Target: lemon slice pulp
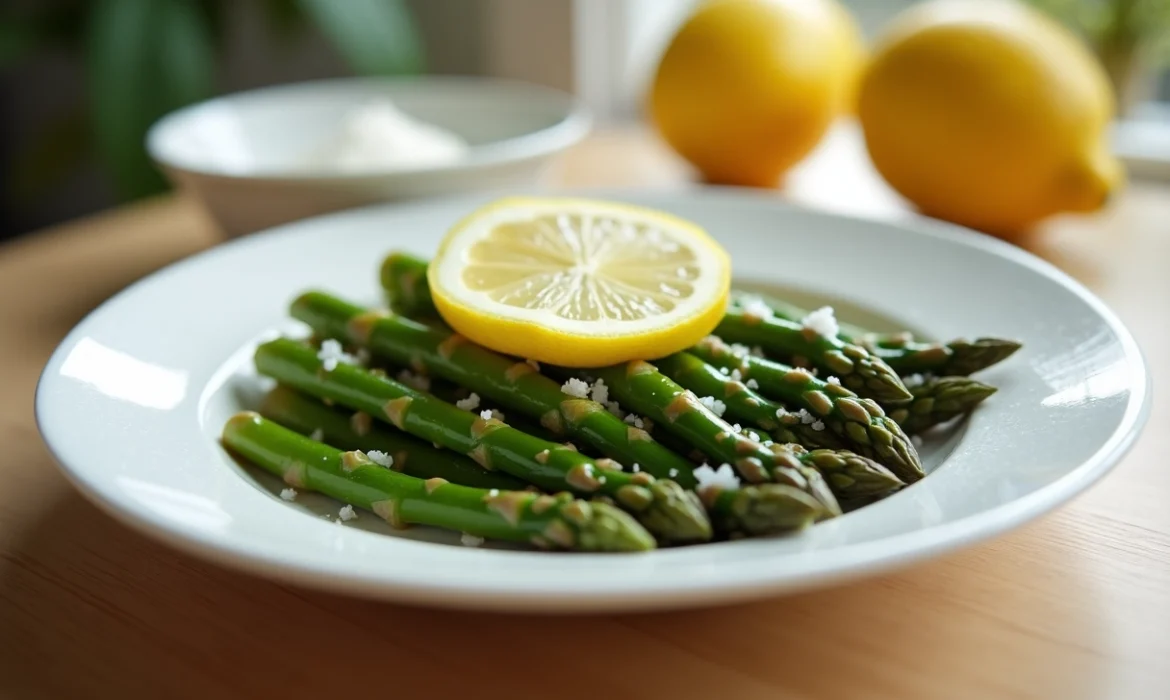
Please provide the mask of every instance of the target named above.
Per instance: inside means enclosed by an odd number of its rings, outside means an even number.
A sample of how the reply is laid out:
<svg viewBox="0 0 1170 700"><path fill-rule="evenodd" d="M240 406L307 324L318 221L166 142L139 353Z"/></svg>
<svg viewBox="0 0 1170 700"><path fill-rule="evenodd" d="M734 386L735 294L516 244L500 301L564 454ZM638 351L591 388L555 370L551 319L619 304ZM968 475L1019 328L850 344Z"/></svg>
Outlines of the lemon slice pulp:
<svg viewBox="0 0 1170 700"><path fill-rule="evenodd" d="M461 220L446 236L428 270L428 281L438 312L457 332L493 350L531 359L571 367L603 366L633 359L653 359L687 348L712 331L724 313L730 285L730 262L725 251L698 225L664 212L614 202L564 198L510 198L491 203Z"/></svg>

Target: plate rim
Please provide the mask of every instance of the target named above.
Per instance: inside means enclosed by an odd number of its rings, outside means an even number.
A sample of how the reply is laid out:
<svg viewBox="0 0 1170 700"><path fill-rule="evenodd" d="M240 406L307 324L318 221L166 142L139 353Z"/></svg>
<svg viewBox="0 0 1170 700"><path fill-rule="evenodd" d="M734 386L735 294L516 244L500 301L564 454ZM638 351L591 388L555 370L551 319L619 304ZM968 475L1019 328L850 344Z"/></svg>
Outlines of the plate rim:
<svg viewBox="0 0 1170 700"><path fill-rule="evenodd" d="M375 204L303 219L223 242L168 264L131 283L80 318L56 346L39 374L34 395L34 414L37 431L59 471L85 499L116 520L154 540L201 559L253 575L344 594L429 607L563 614L660 610L733 603L769 596L785 595L829 584L876 576L996 538L1061 507L1104 478L1131 449L1147 423L1151 407L1152 380L1144 354L1132 332L1104 301L1072 276L1037 255L986 234L915 214L893 221L813 207L733 187L698 185L679 189L563 188L541 192L597 197L710 193L726 198L738 198L831 219L884 224L994 253L1058 284L1091 309L1116 336L1132 374L1132 391L1118 425L1094 453L1051 483L1007 503L922 530L893 535L875 543L849 545L850 559L843 563L831 563L780 576L772 570L733 582L699 583L582 597L579 592L483 587L469 581L451 585L435 582L414 582L350 571L339 577L303 562L292 561L171 527L164 519L153 519L110 500L88 484L61 457L45 433L44 394L48 372L88 322L140 289L186 266L202 264L214 256L255 245L298 228L428 203L467 202L484 194L430 197L406 203ZM535 556L591 556L541 553Z"/></svg>

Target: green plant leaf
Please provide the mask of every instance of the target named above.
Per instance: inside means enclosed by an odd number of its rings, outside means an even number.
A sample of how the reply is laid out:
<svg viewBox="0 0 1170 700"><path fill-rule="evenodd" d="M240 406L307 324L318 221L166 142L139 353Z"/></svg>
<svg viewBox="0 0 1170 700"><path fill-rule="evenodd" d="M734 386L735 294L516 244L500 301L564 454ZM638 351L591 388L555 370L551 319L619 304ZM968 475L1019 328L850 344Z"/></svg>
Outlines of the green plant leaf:
<svg viewBox="0 0 1170 700"><path fill-rule="evenodd" d="M298 0L300 6L357 73L376 75L416 73L423 69L423 61L421 44L408 8L401 0Z"/></svg>
<svg viewBox="0 0 1170 700"><path fill-rule="evenodd" d="M109 167L120 195L132 199L165 189L165 181L152 164L145 150L144 137L151 124L170 111L210 96L215 76L213 42L206 18L193 0L99 0L94 4L88 27L87 45L88 95L96 146L105 164Z"/></svg>

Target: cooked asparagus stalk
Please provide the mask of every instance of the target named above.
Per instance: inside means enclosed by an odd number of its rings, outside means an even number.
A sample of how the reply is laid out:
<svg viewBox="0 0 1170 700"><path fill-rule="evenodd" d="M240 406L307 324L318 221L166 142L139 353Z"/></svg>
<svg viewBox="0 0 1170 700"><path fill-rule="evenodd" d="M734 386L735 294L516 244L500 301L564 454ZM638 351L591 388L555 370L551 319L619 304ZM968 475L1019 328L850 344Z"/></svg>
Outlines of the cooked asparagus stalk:
<svg viewBox="0 0 1170 700"><path fill-rule="evenodd" d="M804 410L804 420L783 414L778 415L786 422L808 420L813 428L828 430L850 443L856 451L879 460L905 482L910 483L922 478L924 474L916 449L899 425L873 400L860 398L844 386L814 377L810 372L736 350L719 338L710 335L692 349L695 356L711 364L733 370L745 381L753 379L758 383L760 393Z"/></svg>
<svg viewBox="0 0 1170 700"><path fill-rule="evenodd" d="M787 411L786 407L749 387L732 367L719 367L705 361L691 352L679 352L655 362L660 372L701 397L709 396L722 402L725 407L724 417L753 426L767 432L776 443L795 443L810 449L844 447L845 442L831 431L815 430L810 424L802 423L797 415Z"/></svg>
<svg viewBox="0 0 1170 700"><path fill-rule="evenodd" d="M771 355L795 361L799 357L824 371L840 377L844 384L862 395L886 402L898 403L912 398L897 373L878 357L859 345L843 341L837 337L823 335L806 325L769 314L760 314L753 310L731 305L714 333L730 342L758 345Z"/></svg>
<svg viewBox="0 0 1170 700"><path fill-rule="evenodd" d="M996 392L996 388L966 377L930 377L918 382L911 381L907 386L915 398L911 403L896 407L889 414L890 418L898 422L907 434L916 434L968 412Z"/></svg>
<svg viewBox="0 0 1170 700"><path fill-rule="evenodd" d="M254 358L258 372L312 395L371 415L419 438L469 456L486 469L497 469L551 492L566 490L582 496L607 495L664 542L679 543L705 541L711 537L710 523L694 493L669 480L660 480L647 473L632 474L617 470L615 463L589 458L564 445L539 439L521 432L495 419L464 411L430 395L345 362L333 360L328 367L310 347L288 339L277 339L258 346Z"/></svg>
<svg viewBox="0 0 1170 700"><path fill-rule="evenodd" d="M692 472L695 465L653 439L647 431L622 421L596 401L565 395L560 384L540 373L533 365L490 351L446 330L391 315L375 314L324 293L308 292L294 300L290 313L325 337L345 338L368 349L377 356L420 369L464 387L498 403L513 413L539 420L543 427L588 445L629 468L636 468L657 478L673 480L688 490L699 485ZM783 507L783 492L774 490L765 496L749 493L738 497L737 504L761 504L753 518L717 517L721 523L737 522L760 527L742 534L766 534L788 528L792 513L803 514L804 506L795 502L790 512ZM719 509L731 503L726 499L711 501L708 505ZM777 521L768 523L766 513L776 513ZM749 485L740 490L752 491Z"/></svg>
<svg viewBox="0 0 1170 700"><path fill-rule="evenodd" d="M427 444L399 431L376 424L366 413L348 413L338 408L331 408L312 397L285 386L278 386L266 395L258 410L262 416L304 435L320 434L319 441L343 450L379 451L393 459L389 468L421 479L442 478L452 483L478 488L509 490L524 490L528 483L500 471L488 471L467 457Z"/></svg>
<svg viewBox="0 0 1170 700"><path fill-rule="evenodd" d="M642 361L633 361L626 364L590 370L616 395L621 403L631 409L649 417L661 428L672 432L693 444L716 462L730 464L744 481L757 484L778 480L775 468L784 466L772 449L744 435L704 405L694 393L684 388L660 372L652 364ZM808 479L807 492L821 500L828 516L839 515L839 507L827 488L823 488L823 479L814 472Z"/></svg>
<svg viewBox="0 0 1170 700"><path fill-rule="evenodd" d="M421 316L435 316L437 312L432 302L427 277L427 261L400 251L394 251L385 258L380 269L380 281L390 307L394 312L408 317Z"/></svg>
<svg viewBox="0 0 1170 700"><path fill-rule="evenodd" d="M940 376L966 376L985 369L1006 359L1022 347L1019 342L1007 339L983 337L972 341L957 339L945 344L918 341L908 332L881 334L847 324L840 324L838 338L844 342L857 344L867 348L902 376L917 373L933 373ZM740 294L733 297L733 304L738 305L753 297L764 300L776 316L791 322L798 322L810 312L799 307L770 297Z"/></svg>
<svg viewBox="0 0 1170 700"><path fill-rule="evenodd" d="M380 467L361 451L345 452L310 439L249 411L235 414L224 426L222 438L227 448L281 478L292 487L316 491L378 515L397 529L416 524L440 527L480 537L530 543L539 547L583 551L626 552L653 550L656 543L649 533L625 512L607 505L574 500L570 494L542 495L524 491L489 490L458 485L437 477L425 480Z"/></svg>

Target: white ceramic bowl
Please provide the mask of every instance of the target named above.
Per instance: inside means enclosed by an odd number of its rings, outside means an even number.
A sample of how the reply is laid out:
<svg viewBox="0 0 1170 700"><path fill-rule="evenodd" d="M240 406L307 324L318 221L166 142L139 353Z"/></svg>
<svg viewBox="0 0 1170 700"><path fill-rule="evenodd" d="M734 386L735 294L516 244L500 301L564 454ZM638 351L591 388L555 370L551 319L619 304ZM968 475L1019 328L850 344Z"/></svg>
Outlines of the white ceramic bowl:
<svg viewBox="0 0 1170 700"><path fill-rule="evenodd" d="M533 185L549 157L580 141L590 131L591 115L571 95L541 86L492 78L431 76L423 78L359 78L322 81L272 87L217 98L173 112L154 125L147 136L147 150L174 184L201 199L226 234L234 236L322 213L376 202ZM468 155L452 165L390 169L357 174L306 170L301 162L315 148L328 141L346 114L375 98L387 98L410 117L450 130L470 144Z"/></svg>
<svg viewBox="0 0 1170 700"><path fill-rule="evenodd" d="M230 459L217 441L224 422L234 412L255 406L263 386L250 365L254 344L281 331L304 331L286 318L287 303L306 288L321 288L360 302L378 300L377 266L388 250L402 249L429 257L450 224L485 203L482 195L359 209L301 222L216 247L152 275L109 300L71 331L46 366L36 396L36 417L47 445L79 490L119 519L184 550L260 574L370 597L439 605L525 611L618 611L716 604L799 590L891 570L998 535L1057 507L1104 476L1135 440L1149 413L1149 381L1144 361L1130 333L1098 299L1053 266L996 239L933 222L880 223L792 208L763 193L699 188L681 193L592 192L596 196L661 208L704 226L726 247L733 261L737 285L764 286L804 305L833 303L842 318L878 329L907 328L938 338L991 335L1021 339L1025 346L1008 360L976 375L999 390L953 430L929 436L920 451L928 476L896 495L796 534L656 550L636 555L566 554L460 547L458 534L426 527L394 530L368 512L351 523L336 525L339 502L306 492L291 503L281 500L282 481Z"/></svg>

